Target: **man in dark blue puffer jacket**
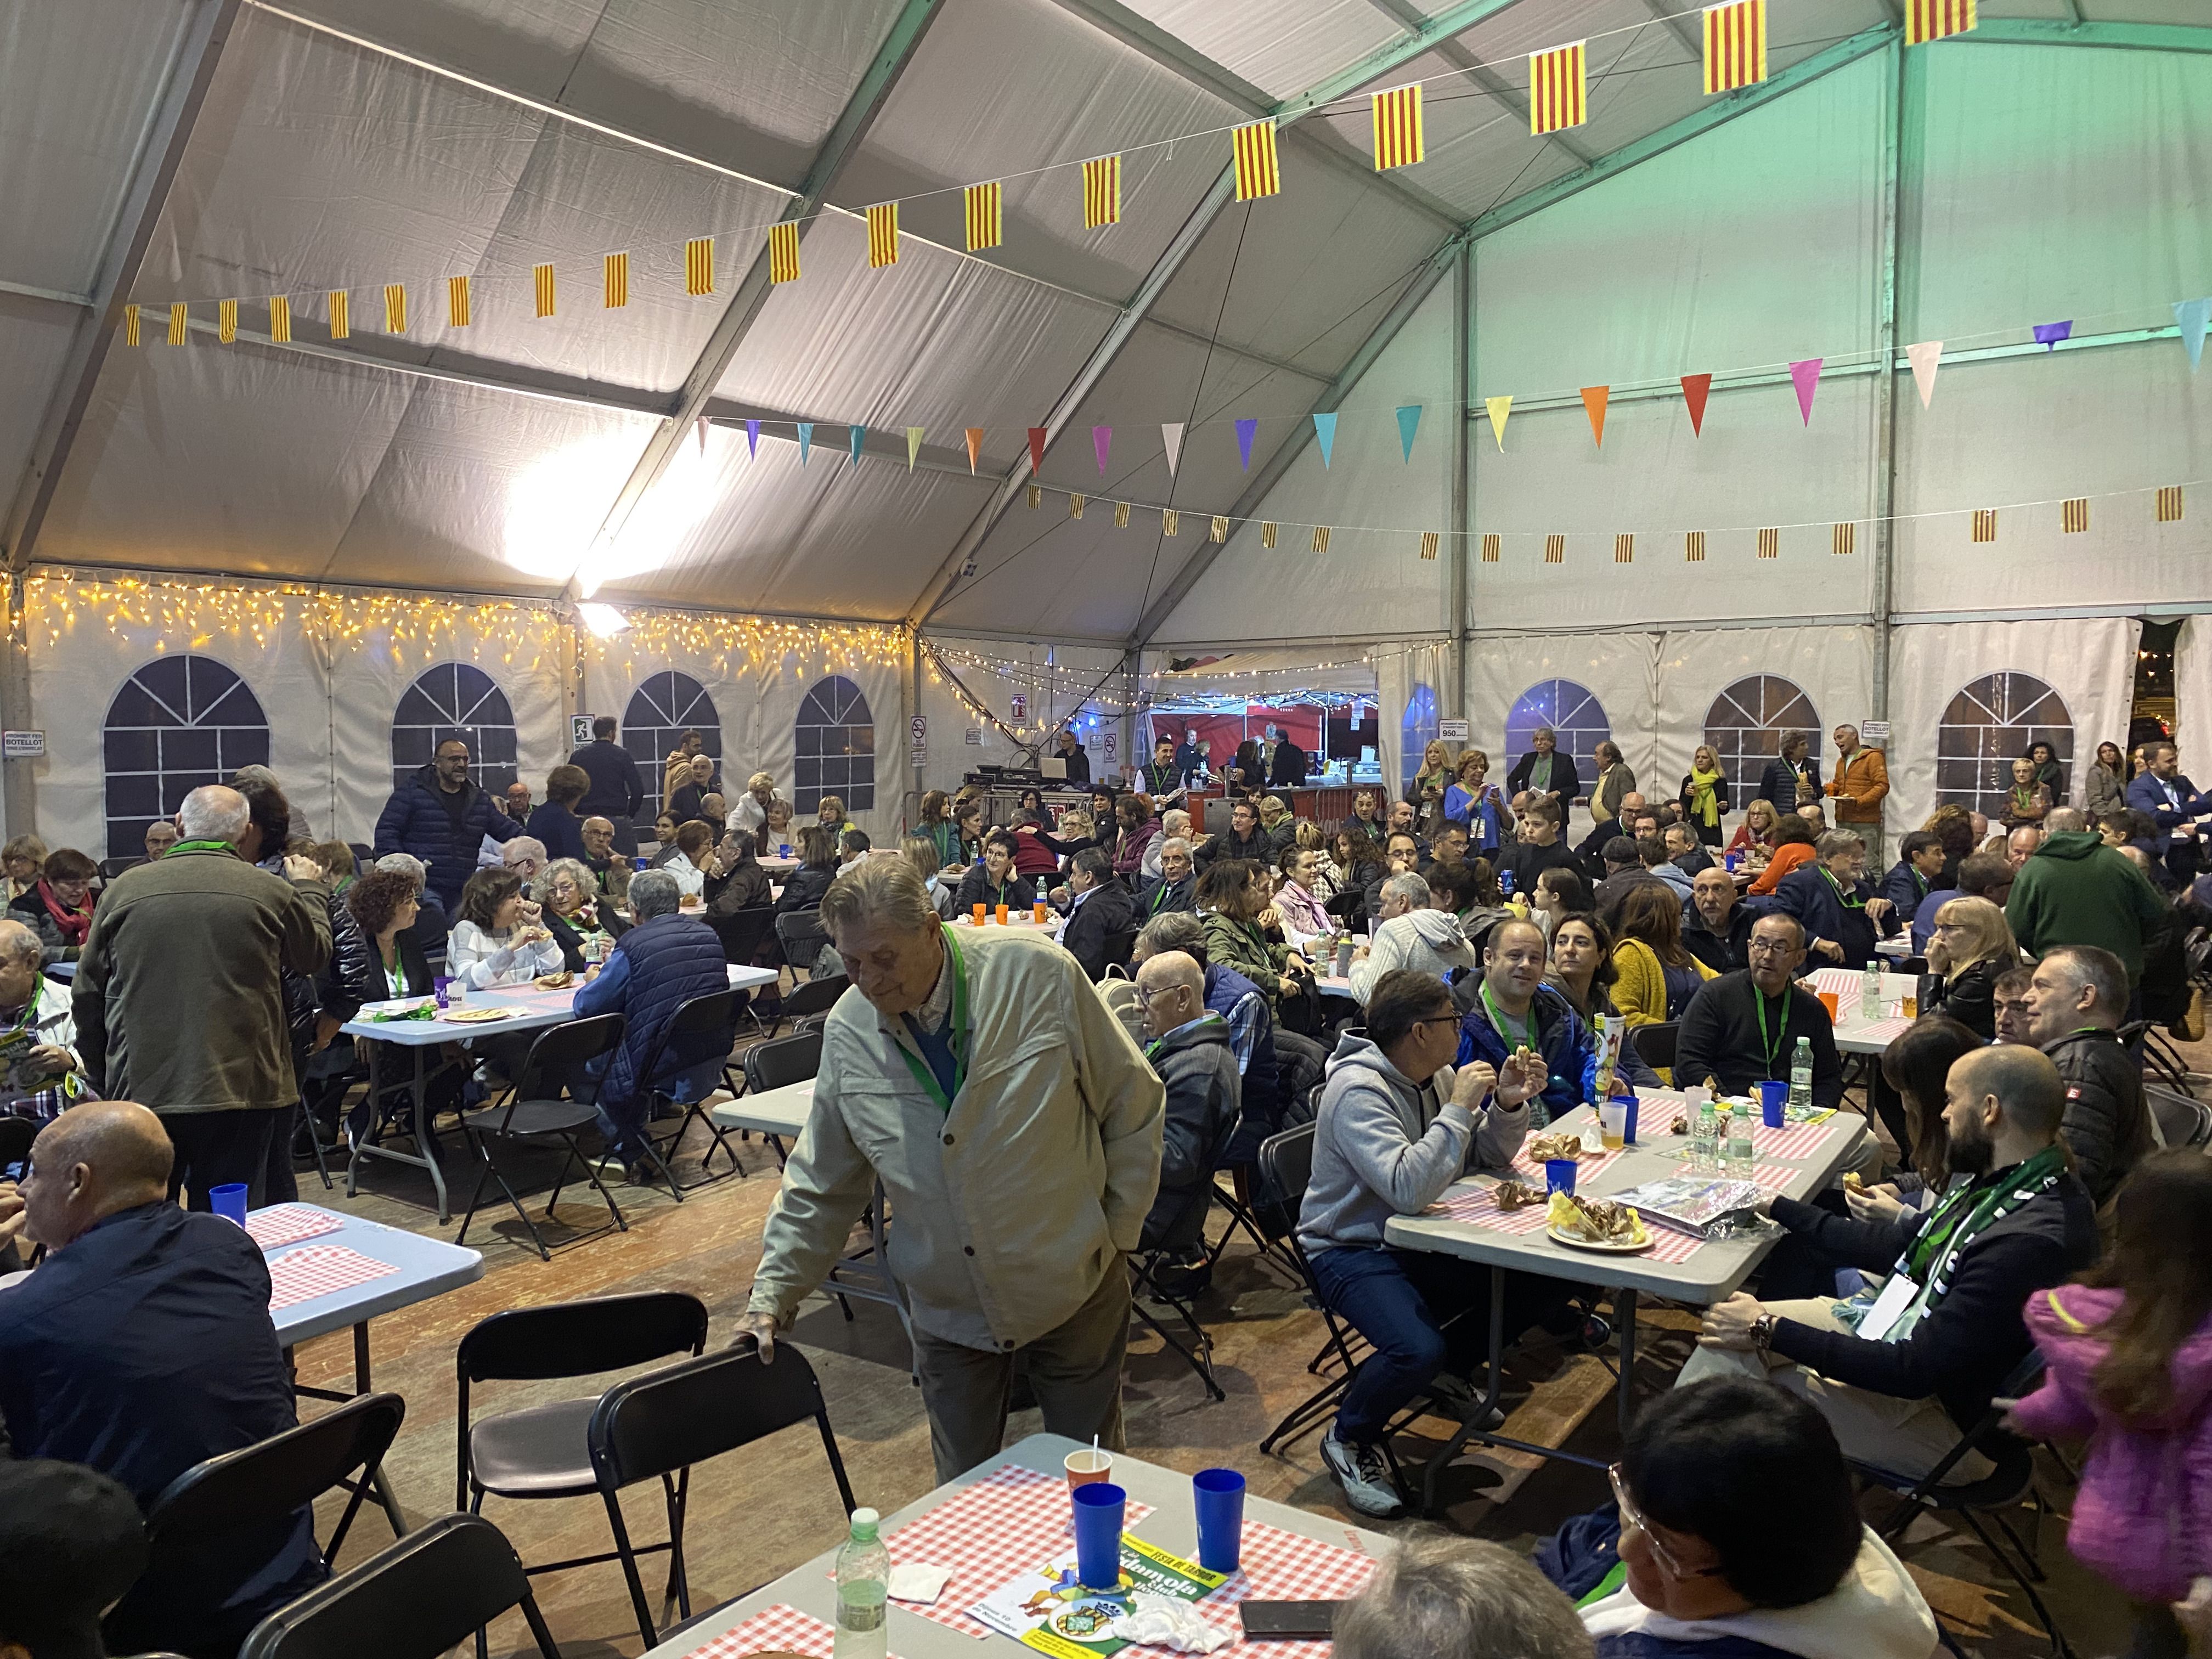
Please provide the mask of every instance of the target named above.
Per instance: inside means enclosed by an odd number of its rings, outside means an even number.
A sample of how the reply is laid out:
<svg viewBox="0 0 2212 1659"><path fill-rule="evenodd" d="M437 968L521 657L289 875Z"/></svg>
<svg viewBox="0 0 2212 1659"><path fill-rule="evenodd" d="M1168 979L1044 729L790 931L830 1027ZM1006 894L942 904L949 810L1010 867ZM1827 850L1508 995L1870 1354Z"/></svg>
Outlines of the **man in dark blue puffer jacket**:
<svg viewBox="0 0 2212 1659"><path fill-rule="evenodd" d="M477 866L477 852L485 836L502 843L524 830L469 777L470 751L465 741L453 736L437 744L433 763L420 769L408 782L395 790L378 819L373 846L377 857L404 851L428 865L426 882L448 915L459 915L461 890Z"/></svg>

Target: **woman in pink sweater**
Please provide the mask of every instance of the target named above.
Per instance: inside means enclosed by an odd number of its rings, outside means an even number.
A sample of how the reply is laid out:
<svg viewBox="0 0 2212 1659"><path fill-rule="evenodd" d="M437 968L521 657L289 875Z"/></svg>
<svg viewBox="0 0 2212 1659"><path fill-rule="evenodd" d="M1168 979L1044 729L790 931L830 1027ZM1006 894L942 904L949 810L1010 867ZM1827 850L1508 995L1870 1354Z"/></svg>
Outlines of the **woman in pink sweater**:
<svg viewBox="0 0 2212 1659"><path fill-rule="evenodd" d="M2158 1152L2138 1165L2116 1196L2117 1239L2111 1255L2077 1283L2032 1295L2024 1310L2029 1330L2049 1365L2041 1389L2012 1407L2008 1425L2033 1438L2087 1438L2088 1450L2067 1540L2073 1553L2134 1599L2138 1620L2130 1658L2186 1655L2189 1645L2170 1606L2189 1595L2193 1578L2212 1572L2212 1161L2199 1152L2177 1148Z"/></svg>

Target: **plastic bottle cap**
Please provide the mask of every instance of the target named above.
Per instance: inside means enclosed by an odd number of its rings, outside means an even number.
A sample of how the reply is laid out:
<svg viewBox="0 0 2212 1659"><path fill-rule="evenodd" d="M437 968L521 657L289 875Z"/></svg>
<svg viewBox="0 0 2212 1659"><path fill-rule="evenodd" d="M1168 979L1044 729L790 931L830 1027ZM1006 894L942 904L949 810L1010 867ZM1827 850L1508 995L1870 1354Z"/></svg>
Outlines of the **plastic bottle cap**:
<svg viewBox="0 0 2212 1659"><path fill-rule="evenodd" d="M879 1517L878 1512L872 1508L864 1508L854 1510L851 1517L851 1537L857 1541L872 1541L877 1536Z"/></svg>

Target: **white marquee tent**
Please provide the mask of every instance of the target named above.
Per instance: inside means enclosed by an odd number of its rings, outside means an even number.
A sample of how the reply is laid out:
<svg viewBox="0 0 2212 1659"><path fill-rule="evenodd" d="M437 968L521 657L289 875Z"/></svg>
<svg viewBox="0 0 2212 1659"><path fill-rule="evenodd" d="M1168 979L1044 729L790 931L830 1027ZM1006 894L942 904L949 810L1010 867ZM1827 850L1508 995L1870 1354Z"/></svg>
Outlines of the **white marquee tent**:
<svg viewBox="0 0 2212 1659"><path fill-rule="evenodd" d="M364 837L392 772L435 726L477 732L479 759L542 775L586 711L660 732L701 724L739 768L849 795L869 829L893 830L911 797L1077 716L1099 760L1126 761L1142 695L1167 660L1248 647L1377 691L1391 768L1403 711L1461 719L1494 755L1543 718L1671 781L1702 739L1753 750L1779 725L1891 720L1894 828L1981 781L2032 730L2077 753L2126 732L2140 619L2212 612L2212 377L2195 374L2174 306L2212 294L2212 16L2201 0L1984 0L1972 33L1907 46L1904 0L1768 0L1768 78L1708 96L1689 0L0 0L0 543L11 577L0 720L47 747L6 763L9 824L108 853L182 787L265 754L318 828ZM1585 41L1588 120L1531 136L1529 52ZM2192 620L2177 654L2185 761L2212 772L2212 639ZM1374 168L1368 93L1422 83L1426 159ZM1236 200L1229 128L1273 116L1281 191ZM1120 155L1120 221L1086 229L1081 161ZM1000 181L1003 243L968 252L962 187ZM898 201L898 262L871 269L867 209ZM771 283L769 226L798 222L801 276ZM712 238L712 291L686 293L685 243ZM1923 404L1907 349L1938 340L1942 365ZM1702 433L1692 430L1680 375L1712 375ZM605 255L628 252L628 302L608 306ZM1790 365L1820 359L1808 415ZM1601 445L1583 391L1610 389Z"/></svg>

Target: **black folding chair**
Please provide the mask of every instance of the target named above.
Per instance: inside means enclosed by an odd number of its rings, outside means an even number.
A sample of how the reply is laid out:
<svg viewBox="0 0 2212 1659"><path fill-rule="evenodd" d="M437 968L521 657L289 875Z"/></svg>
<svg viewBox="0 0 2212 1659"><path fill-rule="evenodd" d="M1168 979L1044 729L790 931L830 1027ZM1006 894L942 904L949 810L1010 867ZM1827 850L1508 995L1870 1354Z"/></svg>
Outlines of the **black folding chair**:
<svg viewBox="0 0 2212 1659"><path fill-rule="evenodd" d="M708 921L721 943L726 961L733 965L752 966L764 941L771 936L775 918L773 909L764 904L720 915L709 915ZM759 1036L766 1036L768 1030L753 1007L753 998L746 994L744 1010Z"/></svg>
<svg viewBox="0 0 2212 1659"><path fill-rule="evenodd" d="M333 1563L404 1417L404 1401L394 1393L374 1393L353 1397L332 1411L252 1445L204 1461L177 1475L148 1506L147 1528L151 1561L173 1557L186 1564L222 1549L226 1537L248 1528L280 1522L329 1491L348 1484L352 1493L323 1553L325 1565Z"/></svg>
<svg viewBox="0 0 2212 1659"><path fill-rule="evenodd" d="M1323 908L1331 917L1345 926L1347 930L1357 929L1364 916L1364 895L1357 889L1350 889L1334 895L1324 902Z"/></svg>
<svg viewBox="0 0 2212 1659"><path fill-rule="evenodd" d="M1164 1283L1159 1274L1166 1263L1164 1249L1140 1249L1130 1260L1133 1314L1198 1375L1209 1395L1217 1402L1226 1401L1212 1368L1212 1342L1194 1309L1194 1295L1182 1294ZM1217 1193L1212 1175L1222 1151L1230 1144L1243 1120L1241 1111L1220 1126L1206 1150L1205 1178L1194 1187L1176 1216L1162 1229L1169 1236L1184 1229L1195 1210L1201 1219L1195 1242L1209 1272L1214 1259L1202 1232L1202 1219ZM1146 1296L1173 1310L1189 1335L1188 1341L1177 1339L1144 1304Z"/></svg>
<svg viewBox="0 0 2212 1659"><path fill-rule="evenodd" d="M677 1101L672 1091L678 1079L713 1061L725 1065L734 1045L738 990L726 988L686 1000L670 1016L641 1072L639 1088L648 1125L666 1109L679 1112L681 1120L673 1134L657 1141L646 1134L649 1158L657 1164L678 1202L685 1192L728 1177L711 1173L711 1158L718 1149L732 1162L731 1175L744 1173L724 1138L729 1132L716 1127L704 1107L711 1085L695 1101ZM701 1178L687 1185L678 1182L672 1170L673 1158L694 1121L705 1126L712 1142L702 1157Z"/></svg>
<svg viewBox="0 0 2212 1659"><path fill-rule="evenodd" d="M750 1336L722 1352L671 1365L617 1384L601 1397L587 1426L591 1467L606 1509L642 1638L648 1649L659 1639L637 1568L637 1557L665 1551L672 1558L662 1610L672 1599L684 1620L692 1616L683 1550L683 1528L690 1468L811 1419L817 1427L843 1506L843 1517L857 1508L815 1373L798 1349L783 1345L770 1364L763 1363ZM663 1483L670 1532L668 1543L633 1546L617 1499L622 1489L656 1477Z"/></svg>
<svg viewBox="0 0 2212 1659"><path fill-rule="evenodd" d="M1911 1522L1928 1511L1958 1515L2021 1591L2049 1638L2057 1659L2072 1659L2074 1650L2035 1586L2047 1580L2033 1548L2021 1541L2003 1513L2033 1499L2035 1538L2047 1508L2036 1482L2033 1445L2002 1431L2002 1411L1993 1406L1927 1474L1917 1477L1853 1460L1863 1479L1894 1494L1899 1500L1899 1510L1880 1531L1885 1541L1897 1547ZM2015 1399L2029 1395L2039 1385L2046 1363L2039 1352L2031 1351L1999 1386L1999 1398ZM1978 1451L1995 1467L1979 1480L1945 1484L1953 1469L1972 1451ZM1983 1523L1986 1520L2002 1533L2014 1553L2008 1555Z"/></svg>
<svg viewBox="0 0 2212 1659"><path fill-rule="evenodd" d="M787 963L795 977L803 970L810 975L822 949L828 944L828 937L820 926L818 910L803 910L784 913L775 917L774 928Z"/></svg>
<svg viewBox="0 0 2212 1659"><path fill-rule="evenodd" d="M747 1093L757 1094L811 1079L818 1074L823 1045L822 1033L816 1030L757 1043L745 1051L742 1061L744 1089ZM782 1166L788 1157L781 1136L763 1135Z"/></svg>
<svg viewBox="0 0 2212 1659"><path fill-rule="evenodd" d="M1656 1070L1671 1069L1675 1057L1679 1025L1675 1021L1632 1027L1628 1034L1639 1059Z"/></svg>
<svg viewBox="0 0 2212 1659"><path fill-rule="evenodd" d="M1279 1249L1296 1269L1308 1299L1322 1316L1326 1334L1323 1348L1308 1370L1317 1372L1333 1361L1339 1365L1338 1374L1280 1420L1260 1444L1263 1455L1314 1430L1330 1416L1356 1365L1346 1331L1323 1297L1295 1235L1298 1215L1310 1176L1316 1123L1310 1121L1271 1137L1260 1146L1257 1161L1262 1189L1249 1209L1271 1249Z"/></svg>
<svg viewBox="0 0 2212 1659"><path fill-rule="evenodd" d="M851 984L848 978L841 975L805 981L784 996L780 1018L791 1019L795 1028L802 1023L826 1016Z"/></svg>
<svg viewBox="0 0 2212 1659"><path fill-rule="evenodd" d="M2192 1096L2148 1083L2142 1085L2146 1105L2160 1144L2167 1146L2203 1147L2212 1140L2212 1109Z"/></svg>
<svg viewBox="0 0 2212 1659"><path fill-rule="evenodd" d="M484 1626L512 1608L520 1607L542 1659L560 1659L560 1651L535 1601L526 1577L512 1547L496 1527L477 1516L457 1514L440 1517L362 1565L325 1583L258 1625L240 1650L240 1659L438 1659L476 1633L481 1651Z"/></svg>
<svg viewBox="0 0 2212 1659"><path fill-rule="evenodd" d="M0 1171L28 1159L32 1145L43 1126L32 1118L8 1115L0 1117Z"/></svg>
<svg viewBox="0 0 2212 1659"><path fill-rule="evenodd" d="M462 1243L481 1200L486 1177L495 1179L543 1259L550 1261L551 1250L491 1155L491 1141L559 1142L566 1151L544 1211L550 1222L573 1161L607 1204L611 1222L562 1241L562 1249L587 1241L611 1230L627 1231L627 1224L611 1194L575 1141L576 1133L597 1121L598 1109L590 1100L562 1097L563 1087L583 1088L587 1062L613 1054L622 1042L626 1021L621 1014L606 1014L547 1028L536 1038L504 1103L461 1116L464 1136L477 1153L483 1167L455 1243Z"/></svg>

